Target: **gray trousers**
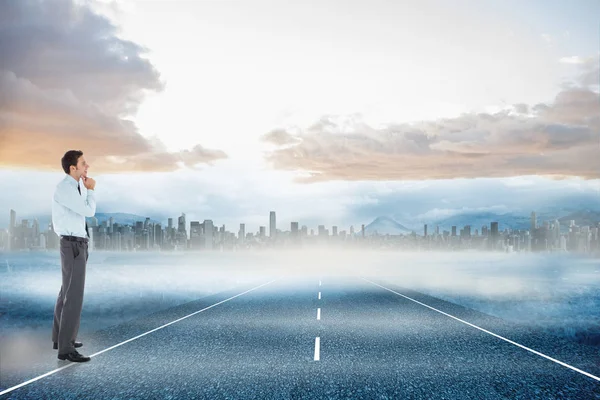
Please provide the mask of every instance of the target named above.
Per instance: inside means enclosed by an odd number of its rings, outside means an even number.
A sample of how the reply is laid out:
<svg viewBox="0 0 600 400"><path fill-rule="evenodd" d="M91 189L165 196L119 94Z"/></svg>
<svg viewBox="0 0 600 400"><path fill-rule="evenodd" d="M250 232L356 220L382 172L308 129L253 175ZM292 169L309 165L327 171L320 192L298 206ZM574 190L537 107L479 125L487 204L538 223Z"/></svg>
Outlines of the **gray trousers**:
<svg viewBox="0 0 600 400"><path fill-rule="evenodd" d="M62 285L56 303L54 313L54 319L52 333L52 341L58 343L58 354L64 354L69 353L75 350L73 343L76 340L80 324L80 320L83 302L86 267L88 256L88 244L80 241L69 241L61 237L60 242L60 250L62 269Z"/></svg>

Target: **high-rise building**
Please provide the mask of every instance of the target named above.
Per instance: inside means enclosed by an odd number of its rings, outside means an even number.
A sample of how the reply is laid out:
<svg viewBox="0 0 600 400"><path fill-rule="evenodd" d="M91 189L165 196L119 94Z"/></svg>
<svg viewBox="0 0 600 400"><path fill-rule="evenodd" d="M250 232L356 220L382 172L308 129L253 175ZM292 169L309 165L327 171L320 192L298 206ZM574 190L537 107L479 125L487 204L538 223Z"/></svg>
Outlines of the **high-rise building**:
<svg viewBox="0 0 600 400"><path fill-rule="evenodd" d="M291 222L291 234L294 238L298 236L298 222Z"/></svg>
<svg viewBox="0 0 600 400"><path fill-rule="evenodd" d="M262 239L263 238L266 236L266 227L264 226L260 226L259 229L259 235Z"/></svg>
<svg viewBox="0 0 600 400"><path fill-rule="evenodd" d="M276 236L276 215L275 211L270 211L270 223L269 227L270 227L269 235L273 240Z"/></svg>
<svg viewBox="0 0 600 400"><path fill-rule="evenodd" d="M245 239L245 225L244 223L240 223L240 227L238 235L238 240L242 242L243 243Z"/></svg>
<svg viewBox="0 0 600 400"><path fill-rule="evenodd" d="M456 226L452 226L452 236L457 236L457 228Z"/></svg>
<svg viewBox="0 0 600 400"><path fill-rule="evenodd" d="M8 244L7 248L9 251L14 249L15 245L16 227L16 211L11 209L10 212L10 223L8 231Z"/></svg>
<svg viewBox="0 0 600 400"><path fill-rule="evenodd" d="M490 244L490 248L494 250L495 248L496 250L496 245L499 237L498 226L498 222L491 222L490 229L490 237L491 241L489 242Z"/></svg>
<svg viewBox="0 0 600 400"><path fill-rule="evenodd" d="M533 234L537 228L537 224L536 213L534 212L531 213L530 228L530 232Z"/></svg>
<svg viewBox="0 0 600 400"><path fill-rule="evenodd" d="M204 220L203 224L204 228L204 244L206 249L208 250L212 250L213 248L213 238L214 234L213 233L214 229L213 222L212 220Z"/></svg>
<svg viewBox="0 0 600 400"><path fill-rule="evenodd" d="M427 224L424 224L424 235L422 236L427 237Z"/></svg>
<svg viewBox="0 0 600 400"><path fill-rule="evenodd" d="M190 247L194 249L198 249L202 247L203 234L202 230L203 228L202 224L198 221L190 221Z"/></svg>
<svg viewBox="0 0 600 400"><path fill-rule="evenodd" d="M187 238L186 222L186 218L185 213L181 213L183 214L179 217L178 218L178 233L179 233L183 235Z"/></svg>
<svg viewBox="0 0 600 400"><path fill-rule="evenodd" d="M337 236L338 234L338 228L337 226L333 226L332 229L332 234L333 236Z"/></svg>

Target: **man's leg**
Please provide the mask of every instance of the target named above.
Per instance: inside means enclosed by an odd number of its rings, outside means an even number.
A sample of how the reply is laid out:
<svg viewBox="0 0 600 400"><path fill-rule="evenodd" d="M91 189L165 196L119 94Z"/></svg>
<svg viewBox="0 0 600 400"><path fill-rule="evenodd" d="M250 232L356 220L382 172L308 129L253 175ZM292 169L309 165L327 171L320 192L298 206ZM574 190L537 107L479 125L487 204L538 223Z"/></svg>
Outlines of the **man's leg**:
<svg viewBox="0 0 600 400"><path fill-rule="evenodd" d="M65 289L68 285L72 268L73 258L73 251L71 243L73 243L60 238L60 245L59 249L61 258L62 282L55 306L54 313L52 333L52 340L54 343L58 343L60 323L64 301Z"/></svg>
<svg viewBox="0 0 600 400"><path fill-rule="evenodd" d="M81 303L79 307L79 311L77 314L77 322L74 329L73 334L72 332L71 343L76 341L80 325L80 320L83 302L85 281L86 270L87 266L88 254L88 243L83 243L77 242L80 247L81 254L78 256L82 261L83 263L81 271L82 271L81 286Z"/></svg>
<svg viewBox="0 0 600 400"><path fill-rule="evenodd" d="M62 312L63 304L63 287L62 284L57 298L57 300L55 305L54 314L52 332L52 339L53 343L58 343L59 330L60 322L60 316Z"/></svg>
<svg viewBox="0 0 600 400"><path fill-rule="evenodd" d="M64 252L65 261L63 264L63 296L64 294L63 306L60 318L58 340L58 355L65 354L75 351L73 343L74 338L79 328L83 299L83 295L85 280L85 276L87 245L81 242L68 242L69 246L63 246L61 242L61 256Z"/></svg>

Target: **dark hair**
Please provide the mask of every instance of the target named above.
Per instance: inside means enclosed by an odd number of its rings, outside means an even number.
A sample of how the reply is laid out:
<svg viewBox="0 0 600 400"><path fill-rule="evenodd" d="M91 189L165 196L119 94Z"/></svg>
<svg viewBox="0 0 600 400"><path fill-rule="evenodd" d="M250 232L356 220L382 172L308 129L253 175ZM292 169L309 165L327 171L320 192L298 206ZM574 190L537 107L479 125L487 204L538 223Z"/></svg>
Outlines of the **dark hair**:
<svg viewBox="0 0 600 400"><path fill-rule="evenodd" d="M61 160L62 167L64 171L66 174L70 174L70 166L77 166L78 159L83 155L83 152L79 150L70 150L66 152Z"/></svg>

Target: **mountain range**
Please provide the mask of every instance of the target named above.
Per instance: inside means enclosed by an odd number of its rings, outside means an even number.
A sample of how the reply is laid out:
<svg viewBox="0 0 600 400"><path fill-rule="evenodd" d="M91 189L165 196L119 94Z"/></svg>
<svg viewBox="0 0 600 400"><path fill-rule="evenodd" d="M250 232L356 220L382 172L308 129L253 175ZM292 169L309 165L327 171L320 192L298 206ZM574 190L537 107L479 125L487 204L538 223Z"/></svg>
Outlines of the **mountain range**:
<svg viewBox="0 0 600 400"><path fill-rule="evenodd" d="M434 233L438 225L441 231L446 230L451 231L452 226L457 226L457 234L465 225L470 225L472 234L476 229L480 231L482 226L490 227L491 222L498 222L498 229L502 231L507 228L514 230L529 230L531 225L531 214L480 212L477 213L463 213L454 215L450 217L429 221L424 221L418 225L409 225L410 229L390 217L382 216L376 218L369 224L365 226L365 235L371 235L375 233L396 235L414 232L420 234L424 234L424 224L428 224L428 233ZM557 218L559 221L563 231L568 229L571 220L574 220L577 226L592 226L600 223L600 211L586 209L577 211L552 211L536 214L537 225L542 226L546 220L552 222Z"/></svg>

